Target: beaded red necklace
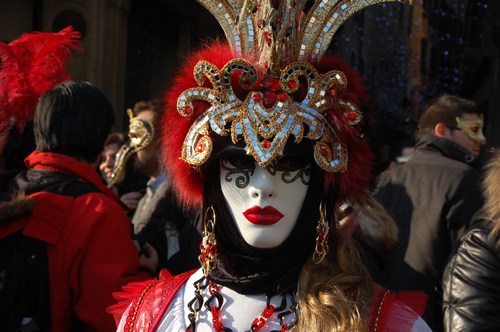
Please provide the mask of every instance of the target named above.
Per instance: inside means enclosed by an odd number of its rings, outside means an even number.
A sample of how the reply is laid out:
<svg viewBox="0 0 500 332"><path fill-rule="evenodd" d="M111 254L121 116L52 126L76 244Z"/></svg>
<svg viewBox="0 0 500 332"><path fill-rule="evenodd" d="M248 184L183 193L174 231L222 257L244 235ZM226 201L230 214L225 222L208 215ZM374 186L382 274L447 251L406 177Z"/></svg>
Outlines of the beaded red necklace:
<svg viewBox="0 0 500 332"><path fill-rule="evenodd" d="M204 306L212 313L212 325L215 332L233 332L230 328L224 327L220 312L224 300L220 292L221 286L213 282L203 283L203 278L194 283L196 287L195 294L195 298L189 302L188 307L192 313L188 315L191 324L189 326L186 330L186 332L195 332L195 322L197 314L202 306L201 290L207 288L210 296L204 304ZM279 332L284 332L289 330L296 324L297 318L297 307L292 299L292 304L287 310L287 304L286 295L283 296L281 305L277 308L270 302L272 296L267 296L266 306L258 317L255 318L247 332L257 332L262 330L268 320L275 312L279 312L278 317L281 326ZM285 322L284 317L292 313L294 319L291 325ZM196 309L192 308L195 304ZM212 305L215 299L216 303Z"/></svg>
<svg viewBox="0 0 500 332"><path fill-rule="evenodd" d="M252 323L249 331L254 332L260 331L265 325L268 319L272 316L276 309L274 305L269 303L266 306L262 312L259 317L255 318ZM221 332L225 331L220 315L220 310L218 306L213 305L210 310L212 314L212 322L215 332ZM212 282L209 285L209 292L211 296L217 296L214 294L220 294L220 286ZM288 330L288 323L282 323L279 331L284 332Z"/></svg>

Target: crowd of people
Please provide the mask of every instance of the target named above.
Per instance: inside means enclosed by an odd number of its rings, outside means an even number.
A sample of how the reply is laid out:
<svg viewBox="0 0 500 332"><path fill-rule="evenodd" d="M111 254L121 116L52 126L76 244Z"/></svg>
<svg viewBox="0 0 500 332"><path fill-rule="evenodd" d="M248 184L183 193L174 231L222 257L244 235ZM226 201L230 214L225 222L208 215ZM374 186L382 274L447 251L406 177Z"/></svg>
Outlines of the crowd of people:
<svg viewBox="0 0 500 332"><path fill-rule="evenodd" d="M396 290L420 289L425 291L429 296L425 317L437 331L442 330L442 291L441 282L445 265L460 239L469 227L473 214L483 206L483 199L480 186L480 172L476 167L481 148L486 142L483 132L483 121L478 105L472 100L446 95L438 97L430 103L419 119L416 148L411 157L406 163L393 167L380 175L374 194L376 199L385 207L397 223L399 232L397 246L384 258L387 265L380 278L380 282L391 289Z"/></svg>
<svg viewBox="0 0 500 332"><path fill-rule="evenodd" d="M496 184L500 177L500 153L492 153L484 166L479 160L485 149L484 118L477 102L459 96L441 95L428 102L418 122L417 142L410 157L377 175L372 174L374 156L367 127L368 96L359 74L339 58L314 47L332 37L324 29L315 35L288 31L305 28L291 19L318 20L324 16L298 8L255 6L252 11L235 1L226 5L240 15L230 18L221 7L209 6L210 1L200 0L234 39L212 41L188 56L174 75L164 94L156 99L138 101L129 111L128 132L113 131L115 114L105 94L91 83L71 79L63 66L70 52L81 48L78 34L69 27L57 33L27 34L3 48L31 45L33 54L48 41L60 37L60 48L53 51L64 55L56 62L35 62L59 68L36 80L44 89L26 85L11 86L8 78L35 77L33 73L10 72L0 83L1 90L15 92L1 94L0 145L0 323L8 331L369 331L470 331L499 329L500 293L496 286L500 272L500 202ZM4 56L1 70L16 70L27 67L10 65Z"/></svg>

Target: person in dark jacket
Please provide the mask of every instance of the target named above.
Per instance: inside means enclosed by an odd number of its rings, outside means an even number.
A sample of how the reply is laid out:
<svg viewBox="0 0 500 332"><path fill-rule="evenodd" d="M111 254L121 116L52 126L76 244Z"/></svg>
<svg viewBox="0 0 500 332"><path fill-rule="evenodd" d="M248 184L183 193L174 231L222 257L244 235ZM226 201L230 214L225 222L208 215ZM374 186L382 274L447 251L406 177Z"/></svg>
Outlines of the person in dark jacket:
<svg viewBox="0 0 500 332"><path fill-rule="evenodd" d="M88 82L65 81L42 95L36 109L34 119L34 129L36 148L25 160L28 170L17 175L8 186L14 198L8 202L0 202L0 240L21 230L24 235L45 242L47 250L47 263L50 310L50 321L48 326L38 326L40 330L56 332L77 331L113 331L115 327L113 318L106 313L106 308L113 303L112 294L130 281L141 281L150 278L152 274L141 271L141 267L153 272L157 267L157 256L152 246L146 245L149 257L138 255L138 249L131 239L129 222L117 195L103 183L96 169L104 142L112 127L114 115L111 105L103 93ZM33 204L20 204L28 198Z"/></svg>
<svg viewBox="0 0 500 332"><path fill-rule="evenodd" d="M473 101L453 96L439 96L431 102L420 119L416 149L411 159L407 162L390 169L381 174L374 194L377 200L387 209L398 225L399 230L398 243L394 249L386 258L387 267L379 281L385 286L396 291L405 290L424 290L429 296L429 302L424 317L434 330L442 330L441 303L441 284L442 272L458 241L468 228L472 215L482 207L483 200L479 185L480 173L474 165L486 140L482 132L483 120L477 104Z"/></svg>
<svg viewBox="0 0 500 332"><path fill-rule="evenodd" d="M482 182L485 199L485 206L474 216L471 228L463 238L457 251L447 265L443 275L443 297L444 325L445 331L500 331L500 290L499 285L500 271L500 193L497 186L500 181L500 153L498 150L485 166L485 175Z"/></svg>

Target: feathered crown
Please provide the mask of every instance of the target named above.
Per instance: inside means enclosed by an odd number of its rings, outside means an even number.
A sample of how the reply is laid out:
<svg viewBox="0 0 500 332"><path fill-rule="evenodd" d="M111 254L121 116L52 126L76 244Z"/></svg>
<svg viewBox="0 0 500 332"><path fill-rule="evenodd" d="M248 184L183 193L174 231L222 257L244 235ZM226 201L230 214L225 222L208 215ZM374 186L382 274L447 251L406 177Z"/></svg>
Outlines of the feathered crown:
<svg viewBox="0 0 500 332"><path fill-rule="evenodd" d="M65 65L71 54L70 50L81 50L80 33L68 27L56 33L42 32L27 33L7 44L0 41L0 134L5 133L14 123L21 131L27 122L33 119L36 104L39 96L59 83L70 78L70 76L65 69Z"/></svg>
<svg viewBox="0 0 500 332"><path fill-rule="evenodd" d="M305 138L314 142L314 160L325 173L325 191L334 185L341 199L353 198L365 192L370 180L372 156L368 144L359 131L363 116L358 106L366 97L358 75L339 60L321 56L326 52L336 30L354 13L370 5L390 1L374 0L355 1L337 0L316 0L309 9L306 0L284 0L275 6L276 0L197 0L209 10L223 28L229 45L225 47L217 42L190 57L165 95L166 109L163 126L163 152L166 160L165 164L183 201L191 205L201 204L204 177L197 167L204 164L211 156L215 141L227 135L234 142L244 142L246 150L264 168L281 155L291 136L297 144Z"/></svg>

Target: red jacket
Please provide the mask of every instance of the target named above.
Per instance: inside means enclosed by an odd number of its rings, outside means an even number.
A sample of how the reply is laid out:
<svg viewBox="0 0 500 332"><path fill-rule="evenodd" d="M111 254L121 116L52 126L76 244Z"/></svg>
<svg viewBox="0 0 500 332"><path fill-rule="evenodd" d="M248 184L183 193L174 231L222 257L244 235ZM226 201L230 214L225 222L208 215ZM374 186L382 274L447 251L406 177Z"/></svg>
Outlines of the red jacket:
<svg viewBox="0 0 500 332"><path fill-rule="evenodd" d="M24 227L24 234L47 242L51 320L51 332L65 332L70 330L75 318L83 322L87 331L115 331L116 327L112 316L106 313L106 308L114 303L112 293L131 281L139 281L148 279L149 275L138 271L138 252L131 239L130 224L117 196L103 184L97 172L89 166L67 156L53 153L34 152L25 160L29 169L45 169L74 175L95 186L101 192L93 192L74 197L40 191L29 195L35 202L35 207L30 217L14 221L0 228L0 239Z"/></svg>

